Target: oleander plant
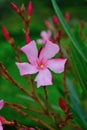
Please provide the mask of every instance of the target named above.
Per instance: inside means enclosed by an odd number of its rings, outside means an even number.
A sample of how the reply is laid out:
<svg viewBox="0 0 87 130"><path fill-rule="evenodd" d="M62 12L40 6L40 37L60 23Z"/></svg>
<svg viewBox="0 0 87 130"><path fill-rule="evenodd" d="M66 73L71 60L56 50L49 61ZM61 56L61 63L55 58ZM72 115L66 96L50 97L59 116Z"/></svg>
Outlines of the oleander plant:
<svg viewBox="0 0 87 130"><path fill-rule="evenodd" d="M13 60L14 67L11 67L12 71L10 72L7 66L0 60L0 76L6 83L6 90L4 85L3 89L6 92L7 87L10 94L5 93L1 95L0 100L0 130L10 129L13 130L87 130L87 91L86 93L87 85L87 78L86 74L87 70L87 45L86 47L87 39L86 35L87 33L87 24L83 21L78 22L78 24L73 26L74 27L70 26L71 17L69 12L66 12L64 16L61 12L56 0L50 0L51 3L55 12L55 14L49 19L48 19L43 23L46 29L41 31L40 36L32 40L32 36L30 28L32 21L31 19L33 15L33 2L29 1L26 9L24 3L20 7L11 1L10 6L15 13L20 17L24 25L22 31L24 38L25 41L21 47L16 41L4 25L2 27L2 33L7 43L6 46L11 46L10 48L14 54ZM9 51L5 56L10 58ZM11 89L14 89L11 94ZM2 87L0 84L0 90ZM11 62L8 63L11 64ZM8 85L11 84L11 86Z"/></svg>

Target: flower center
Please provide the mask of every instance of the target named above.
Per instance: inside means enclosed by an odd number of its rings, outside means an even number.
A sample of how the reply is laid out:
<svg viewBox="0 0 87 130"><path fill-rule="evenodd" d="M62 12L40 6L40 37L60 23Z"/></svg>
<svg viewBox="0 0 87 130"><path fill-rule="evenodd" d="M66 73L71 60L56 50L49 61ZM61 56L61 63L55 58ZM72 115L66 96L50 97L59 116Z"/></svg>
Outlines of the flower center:
<svg viewBox="0 0 87 130"><path fill-rule="evenodd" d="M46 64L47 62L42 58L43 59L39 59L36 61L37 65L37 69L40 69L38 70L46 68Z"/></svg>

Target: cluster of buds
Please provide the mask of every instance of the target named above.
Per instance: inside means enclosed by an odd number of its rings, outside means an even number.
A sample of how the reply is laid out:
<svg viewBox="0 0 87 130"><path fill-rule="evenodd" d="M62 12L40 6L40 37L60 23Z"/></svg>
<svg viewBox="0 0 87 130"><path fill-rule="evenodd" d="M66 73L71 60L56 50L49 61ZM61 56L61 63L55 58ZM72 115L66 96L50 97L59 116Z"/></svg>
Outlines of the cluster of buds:
<svg viewBox="0 0 87 130"><path fill-rule="evenodd" d="M32 14L32 2L30 1L28 5L27 12L27 18L25 18L24 14L25 8L23 4L20 9L13 3L11 3L11 6L14 10L22 19L24 23L24 27L25 26L23 30L23 31L25 35L25 40L27 45L30 41L29 32L28 27L30 23L30 21Z"/></svg>
<svg viewBox="0 0 87 130"><path fill-rule="evenodd" d="M32 14L32 2L30 1L28 5L27 12L27 19L24 14L25 8L23 3L21 7L22 8L18 8L15 4L11 2L11 4L10 4L13 9L22 19L24 23L24 29L23 30L26 44L28 44L31 40L29 35L29 31L28 26L29 28L30 21ZM18 47L16 45L14 40L10 34L9 33L5 26L2 26L2 31L3 35L5 38L15 51L16 52L17 60L18 61L20 61L20 56L19 58L20 51Z"/></svg>
<svg viewBox="0 0 87 130"><path fill-rule="evenodd" d="M53 35L52 40L54 42L55 42L59 44L61 37L63 37L63 33L60 27L60 24L58 19L56 15L55 14L52 18L52 23L54 24L51 24L47 19L45 22L45 26L46 26L48 30L49 30L53 33L52 37ZM69 22L70 18L70 15L67 11L65 14L65 18L66 22Z"/></svg>
<svg viewBox="0 0 87 130"><path fill-rule="evenodd" d="M21 15L23 13L24 13L25 8L23 4L20 9L12 2L11 1L11 6L14 10L15 11ZM32 2L30 1L28 5L28 10L27 8L28 13L28 17L31 17L32 15Z"/></svg>
<svg viewBox="0 0 87 130"><path fill-rule="evenodd" d="M25 37L26 44L28 44L31 40L30 41L28 26L29 28L30 21L32 14L32 2L30 1L28 5L27 12L27 18L25 18L24 14L25 8L23 3L21 7L22 8L18 8L13 2L11 2L11 6L16 13L21 17L24 23L24 27L25 26L23 30ZM9 40L10 36L9 38L9 33L6 33L6 31L3 31L4 37L5 35L6 40ZM4 30L4 29L3 28L3 30Z"/></svg>

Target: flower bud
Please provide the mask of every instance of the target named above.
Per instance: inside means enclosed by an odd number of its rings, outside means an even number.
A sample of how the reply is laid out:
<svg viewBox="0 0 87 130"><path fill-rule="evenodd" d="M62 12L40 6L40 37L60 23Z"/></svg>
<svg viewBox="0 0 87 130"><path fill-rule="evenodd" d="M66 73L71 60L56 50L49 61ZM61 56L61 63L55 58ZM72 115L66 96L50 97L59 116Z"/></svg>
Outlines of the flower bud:
<svg viewBox="0 0 87 130"><path fill-rule="evenodd" d="M13 9L17 12L20 10L18 8L12 1L11 4L10 4Z"/></svg>
<svg viewBox="0 0 87 130"><path fill-rule="evenodd" d="M59 105L62 110L65 111L67 110L67 106L63 99L61 98L59 98Z"/></svg>
<svg viewBox="0 0 87 130"><path fill-rule="evenodd" d="M49 22L49 21L46 20L45 22L45 26L49 29L51 26Z"/></svg>
<svg viewBox="0 0 87 130"><path fill-rule="evenodd" d="M57 33L59 38L60 36L61 38L62 34L61 29L60 31L59 29Z"/></svg>
<svg viewBox="0 0 87 130"><path fill-rule="evenodd" d="M53 38L53 42L56 43L58 42L58 37L54 36Z"/></svg>
<svg viewBox="0 0 87 130"><path fill-rule="evenodd" d="M11 39L11 38L8 31L7 30L3 25L2 28L2 32L4 36L7 41Z"/></svg>
<svg viewBox="0 0 87 130"><path fill-rule="evenodd" d="M30 17L32 14L32 2L30 1L28 5L28 16Z"/></svg>
<svg viewBox="0 0 87 130"><path fill-rule="evenodd" d="M58 25L59 23L57 16L54 15L52 18L52 20L54 24L54 25Z"/></svg>
<svg viewBox="0 0 87 130"><path fill-rule="evenodd" d="M67 11L65 14L65 20L68 22L70 18L70 15Z"/></svg>

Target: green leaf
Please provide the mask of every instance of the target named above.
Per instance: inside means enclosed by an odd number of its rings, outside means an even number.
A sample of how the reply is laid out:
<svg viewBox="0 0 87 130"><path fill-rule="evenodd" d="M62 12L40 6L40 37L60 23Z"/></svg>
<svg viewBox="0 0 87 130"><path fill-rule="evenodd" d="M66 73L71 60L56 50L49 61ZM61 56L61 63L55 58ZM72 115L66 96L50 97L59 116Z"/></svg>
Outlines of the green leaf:
<svg viewBox="0 0 87 130"><path fill-rule="evenodd" d="M75 37L71 32L70 29L63 16L55 0L51 0L55 11L57 16L58 16L59 19L66 32L71 40L74 46L79 53L87 64L87 53L84 53L84 47L85 49L84 45L82 46L80 46L80 45ZM86 51L85 50L85 52L86 52Z"/></svg>
<svg viewBox="0 0 87 130"><path fill-rule="evenodd" d="M77 80L78 80L83 90L84 94L86 94L87 96L87 79L86 72L87 74L87 69L84 68L86 68L87 65L79 54L76 50L75 47L73 47L70 43L69 47L69 51L70 53L69 57L73 71L74 75L76 79ZM85 69L85 72L84 70Z"/></svg>
<svg viewBox="0 0 87 130"><path fill-rule="evenodd" d="M68 88L69 93L72 95L73 95L73 96L79 103L79 99L75 91L73 84L69 78L67 76L66 80L66 84Z"/></svg>
<svg viewBox="0 0 87 130"><path fill-rule="evenodd" d="M82 125L82 128L87 129L87 116L79 102L71 95L69 95L70 97L70 101L72 105L71 106L74 113L75 114L79 124L80 124L81 127Z"/></svg>
<svg viewBox="0 0 87 130"><path fill-rule="evenodd" d="M71 81L67 76L66 82L69 92L69 97L71 105L71 108L74 114L74 115L76 118L78 122L82 128L87 129L87 116L82 107L80 104L80 102L76 93L74 89L73 83Z"/></svg>

